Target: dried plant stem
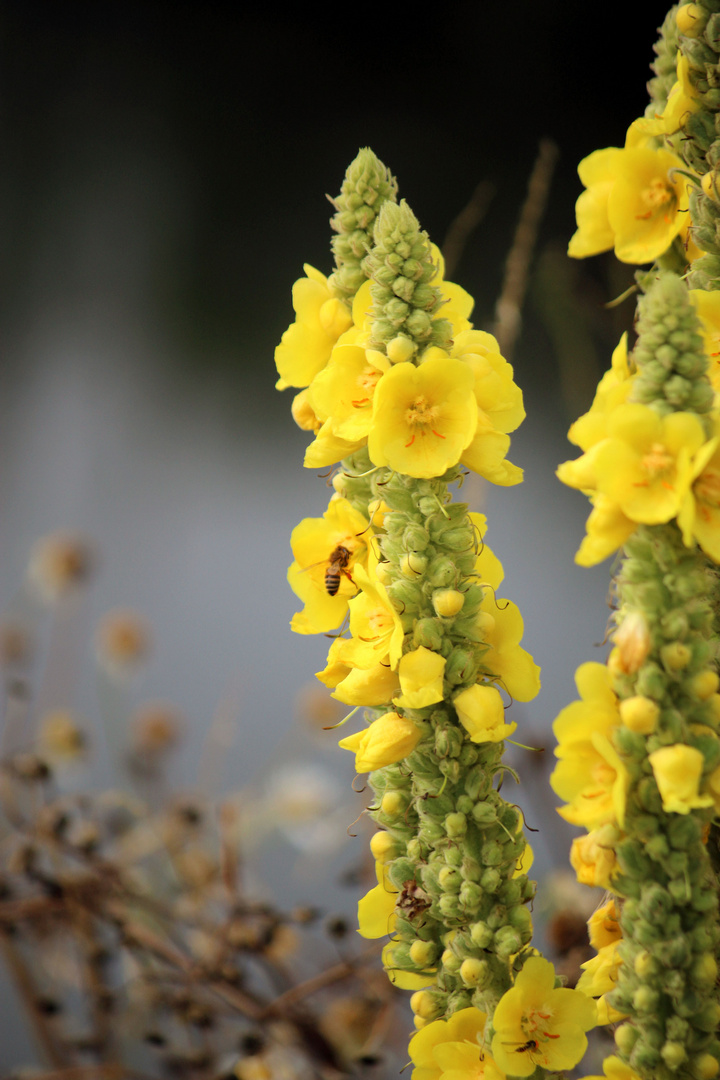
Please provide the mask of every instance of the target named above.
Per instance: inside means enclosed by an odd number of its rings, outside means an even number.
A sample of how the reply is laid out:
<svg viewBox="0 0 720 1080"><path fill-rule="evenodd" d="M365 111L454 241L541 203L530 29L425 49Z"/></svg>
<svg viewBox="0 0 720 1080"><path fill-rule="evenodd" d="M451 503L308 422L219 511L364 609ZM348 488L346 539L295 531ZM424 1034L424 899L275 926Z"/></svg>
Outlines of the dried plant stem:
<svg viewBox="0 0 720 1080"><path fill-rule="evenodd" d="M47 1018L38 1006L39 996L31 976L14 943L5 933L0 933L0 947L8 968L24 1004L36 1037L50 1064L56 1068L62 1068L70 1064L62 1047L58 1045Z"/></svg>
<svg viewBox="0 0 720 1080"><path fill-rule="evenodd" d="M268 1008L268 1013L281 1015L283 1010L295 1002L303 999L316 992L357 973L358 968L367 963L375 963L381 949L373 948L355 960L343 961L311 978L293 987L274 1000Z"/></svg>
<svg viewBox="0 0 720 1080"><path fill-rule="evenodd" d="M521 313L527 287L529 269L535 247L539 225L545 210L554 169L558 154L558 148L552 140L542 139L528 184L527 193L516 229L512 246L506 261L504 278L500 296L497 302L493 332L498 341L502 355L510 360L521 328Z"/></svg>
<svg viewBox="0 0 720 1080"><path fill-rule="evenodd" d="M471 235L483 219L495 194L496 188L490 181L484 180L477 185L468 203L451 223L442 247L442 252L445 263L445 275L447 279L452 278L454 271L458 264L469 239Z"/></svg>

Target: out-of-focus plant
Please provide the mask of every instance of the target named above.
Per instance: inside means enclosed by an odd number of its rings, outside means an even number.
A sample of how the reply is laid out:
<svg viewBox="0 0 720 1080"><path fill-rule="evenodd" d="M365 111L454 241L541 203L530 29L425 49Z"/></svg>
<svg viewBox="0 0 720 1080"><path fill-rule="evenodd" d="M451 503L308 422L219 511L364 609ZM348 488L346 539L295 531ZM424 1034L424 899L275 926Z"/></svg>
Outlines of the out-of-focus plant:
<svg viewBox="0 0 720 1080"><path fill-rule="evenodd" d="M94 643L100 674L112 687L114 736L122 741L127 786L94 792L82 773L91 762L97 732L66 707L39 710L35 691L44 670L58 670L53 648L60 647L95 564L90 549L80 538L53 536L40 543L32 554L27 581L14 608L0 624L0 651L7 698L0 776L0 954L26 1014L39 1054L28 1076L62 1079L185 1077L195 1080L357 1076L377 1063L379 1044L393 1025L399 996L374 967L379 950L345 939L343 922L306 907L284 911L264 895L253 896L243 841L252 830L253 814L262 816L262 833L297 816L297 798L286 814L276 804L271 825L263 799L242 790L214 800L173 790L167 759L184 734L182 716L169 704L155 701L126 712L122 686L137 674L152 645L147 622L132 611L111 611L100 621ZM322 799L303 810L306 828L328 807Z"/></svg>
<svg viewBox="0 0 720 1080"><path fill-rule="evenodd" d="M551 783L565 802L561 815L588 832L574 842L571 859L580 881L609 889L610 897L590 921L590 939L596 951L579 985L598 1000L600 1023L614 1024L617 1053L605 1061L606 1077L649 1080L712 1080L720 1070L718 955L719 947L717 814L720 810L720 716L717 564L720 560L720 413L718 409L718 304L720 281L720 138L720 4L712 0L672 7L662 26L647 112L629 126L624 146L596 150L578 166L585 190L577 201L577 228L568 253L579 259L612 249L622 263L651 265L636 272L637 312L636 337L621 339L589 410L572 425L568 436L583 454L559 468L560 479L588 495L593 507L576 561L588 567L619 551L613 574L612 650L606 664L584 663L575 674L580 699L565 708L555 722L559 760Z"/></svg>

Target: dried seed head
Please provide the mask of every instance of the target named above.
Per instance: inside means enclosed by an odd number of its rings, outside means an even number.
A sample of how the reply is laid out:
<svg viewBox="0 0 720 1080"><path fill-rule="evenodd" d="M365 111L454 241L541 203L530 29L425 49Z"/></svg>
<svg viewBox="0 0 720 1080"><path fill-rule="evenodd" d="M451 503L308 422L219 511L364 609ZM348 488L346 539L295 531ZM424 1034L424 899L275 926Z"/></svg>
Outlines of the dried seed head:
<svg viewBox="0 0 720 1080"><path fill-rule="evenodd" d="M32 660L33 646L32 635L27 627L21 621L8 619L0 622L0 665L7 667L25 664Z"/></svg>
<svg viewBox="0 0 720 1080"><path fill-rule="evenodd" d="M86 737L75 716L68 710L55 710L45 714L40 721L38 740L40 752L54 764L76 760L81 757L86 747Z"/></svg>
<svg viewBox="0 0 720 1080"><path fill-rule="evenodd" d="M79 537L68 534L56 533L39 540L32 549L28 567L28 577L46 602L55 602L87 581L92 570L94 561L90 547L86 541Z"/></svg>
<svg viewBox="0 0 720 1080"><path fill-rule="evenodd" d="M99 662L109 674L115 677L122 678L133 674L141 663L147 659L151 646L151 638L148 623L137 613L130 610L115 610L105 614L98 627L96 637L96 650Z"/></svg>
<svg viewBox="0 0 720 1080"><path fill-rule="evenodd" d="M137 709L131 717L131 737L133 751L138 754L156 756L174 747L179 742L182 724L181 715L172 705L162 702L150 702Z"/></svg>

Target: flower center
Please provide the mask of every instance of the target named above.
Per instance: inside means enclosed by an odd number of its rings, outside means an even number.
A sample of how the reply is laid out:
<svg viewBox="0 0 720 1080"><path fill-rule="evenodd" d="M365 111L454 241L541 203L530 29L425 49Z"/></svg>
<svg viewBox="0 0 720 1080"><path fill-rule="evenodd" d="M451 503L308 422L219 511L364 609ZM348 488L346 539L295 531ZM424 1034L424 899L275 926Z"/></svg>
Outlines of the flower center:
<svg viewBox="0 0 720 1080"><path fill-rule="evenodd" d="M378 369L368 364L363 369L358 376L356 380L356 384L364 396L352 402L353 407L357 408L361 408L369 405L372 400L375 388L382 375Z"/></svg>
<svg viewBox="0 0 720 1080"><path fill-rule="evenodd" d="M641 463L641 468L646 475L649 482L660 480L670 471L674 464L674 459L663 444L659 443L654 443L643 457Z"/></svg>
<svg viewBox="0 0 720 1080"><path fill-rule="evenodd" d="M665 207L675 201L675 192L667 180L656 176L641 192L640 197L643 206L647 208L647 213L638 215L643 218L649 218L656 215Z"/></svg>
<svg viewBox="0 0 720 1080"><path fill-rule="evenodd" d="M715 509L720 508L720 473L710 468L705 470L696 481L693 488L696 499L705 506Z"/></svg>
<svg viewBox="0 0 720 1080"><path fill-rule="evenodd" d="M425 429L430 427L431 433L439 438L446 438L434 428L441 412L437 405L431 405L424 395L418 395L406 410L405 415L405 420L412 433L411 437L406 446L412 446L418 432L422 437L427 433Z"/></svg>

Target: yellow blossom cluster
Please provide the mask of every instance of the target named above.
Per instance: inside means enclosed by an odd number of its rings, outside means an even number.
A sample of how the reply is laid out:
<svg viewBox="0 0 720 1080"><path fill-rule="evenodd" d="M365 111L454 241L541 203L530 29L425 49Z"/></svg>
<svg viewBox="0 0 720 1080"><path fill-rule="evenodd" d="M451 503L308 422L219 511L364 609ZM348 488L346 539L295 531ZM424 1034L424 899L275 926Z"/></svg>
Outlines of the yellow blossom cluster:
<svg viewBox="0 0 720 1080"><path fill-rule="evenodd" d="M311 266L305 266L306 277L295 283L292 299L297 318L284 334L275 356L279 376L278 388L301 387L292 407L297 424L315 435L304 456L307 468L328 467L367 445L370 461L407 475L424 478L440 476L459 462L496 484L513 485L521 481L523 471L506 460L510 435L525 418L521 391L514 382L512 366L502 357L495 337L473 328L469 318L473 305L472 297L456 284L445 280L442 255L432 246L435 274L430 282L440 293L442 320L448 320L453 335L448 349L431 344L418 353L411 339L401 333L381 348L373 340L373 304L371 280L364 281L350 306L334 295L329 280Z"/></svg>

